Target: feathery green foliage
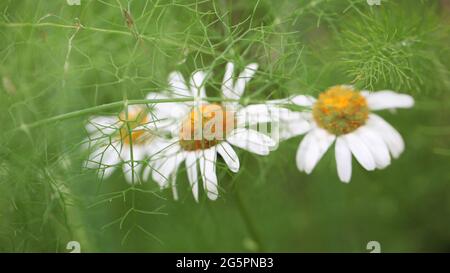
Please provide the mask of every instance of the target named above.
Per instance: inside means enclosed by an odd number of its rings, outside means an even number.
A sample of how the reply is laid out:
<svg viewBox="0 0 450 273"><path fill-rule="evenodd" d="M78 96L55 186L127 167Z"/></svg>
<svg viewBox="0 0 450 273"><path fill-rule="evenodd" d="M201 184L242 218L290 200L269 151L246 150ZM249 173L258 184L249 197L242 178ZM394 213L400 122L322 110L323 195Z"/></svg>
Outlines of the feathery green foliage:
<svg viewBox="0 0 450 273"><path fill-rule="evenodd" d="M449 225L445 220L450 213L448 164L450 153L449 131L450 101L449 2L432 0L411 1L397 0L381 1L381 6L369 6L365 0L251 0L247 1L169 0L81 0L81 6L69 6L65 0L5 0L0 2L0 102L2 131L0 138L0 251L37 252L67 252L66 243L73 240L80 242L82 251L335 251L365 252L366 242L380 240L383 251L446 251L450 249ZM211 203L204 195L198 204L192 199L184 168L179 170L180 201L174 201L170 190L160 191L154 182L133 186L126 183L120 170L107 180L99 179L95 171L82 168L88 154L81 148L87 137L84 127L90 115L114 115L121 111L126 102L140 102L149 91L159 92L167 89L167 75L175 69L187 76L197 68L208 71L207 95L218 99L225 63L234 61L240 69L250 62L257 62L261 66L244 93L248 102L283 98L293 94L316 94L333 85L351 83L362 89L376 90L389 89L411 94L418 100L414 109L389 116L389 120L402 134L407 144L405 153L386 170L367 173L355 164L353 181L347 186L337 180L332 150L328 152L311 176L299 172L295 165L295 154L300 138L290 139L267 157L259 157L240 151L241 171L233 175L219 162L218 173L220 192L219 200Z"/></svg>

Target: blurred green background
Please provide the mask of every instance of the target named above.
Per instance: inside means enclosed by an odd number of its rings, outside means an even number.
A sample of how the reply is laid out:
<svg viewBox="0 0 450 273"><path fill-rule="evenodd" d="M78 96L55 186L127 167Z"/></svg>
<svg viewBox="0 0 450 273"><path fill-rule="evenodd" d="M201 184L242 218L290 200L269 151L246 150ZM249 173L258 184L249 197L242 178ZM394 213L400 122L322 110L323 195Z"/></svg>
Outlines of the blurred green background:
<svg viewBox="0 0 450 273"><path fill-rule="evenodd" d="M450 102L449 1L428 0L382 0L379 6L370 6L366 0L197 1L171 0L81 0L81 6L69 6L65 0L1 0L0 5L0 111L0 252L69 252L65 245L72 240L80 242L82 252L197 252L201 251L346 252L367 252L366 243L379 240L382 252L450 252ZM88 156L80 147L87 135L84 126L89 114L47 123L31 128L26 125L65 113L122 100L125 92L128 98L143 98L148 91L165 91L167 74L176 69L186 75L198 68L213 72L206 88L209 95L218 97L226 61L233 61L241 68L250 62L259 62L260 69L246 90L246 97L261 99L282 98L295 93L317 94L332 85L347 83L372 90L390 89L412 94L417 102L413 109L381 113L405 138L406 151L385 170L366 173L355 161L351 184L342 184L337 178L333 150L329 151L310 176L300 173L295 166L295 153L301 138L295 138L285 142L268 157L259 157L240 151L241 171L235 175L219 166L220 199L211 203L203 194L199 203L193 201L184 170L179 171L178 182L181 198L174 202L170 190L159 192L154 181L131 189L118 170L108 180L100 181L94 171L83 169L82 162ZM97 115L116 114L121 108L109 112L101 111Z"/></svg>

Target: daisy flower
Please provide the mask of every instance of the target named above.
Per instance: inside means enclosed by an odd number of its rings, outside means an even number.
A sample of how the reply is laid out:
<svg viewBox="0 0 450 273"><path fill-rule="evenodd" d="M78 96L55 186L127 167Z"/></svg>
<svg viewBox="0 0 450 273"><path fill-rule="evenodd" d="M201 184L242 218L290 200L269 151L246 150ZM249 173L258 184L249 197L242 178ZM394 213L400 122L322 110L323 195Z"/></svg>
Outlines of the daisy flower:
<svg viewBox="0 0 450 273"><path fill-rule="evenodd" d="M188 179L195 199L199 200L199 180L203 181L203 188L206 192L209 199L214 200L218 197L218 184L216 172L217 154L221 157L232 172L238 172L240 165L239 158L233 146L237 147L258 155L268 155L271 149L276 143L267 135L254 129L244 127L243 125L251 126L256 123L270 121L271 117L268 113L264 105L252 105L244 107L237 102L241 97L247 84L256 72L257 64L248 64L242 72L234 81L233 76L234 65L228 62L222 86L222 94L224 99L228 99L229 103L208 103L204 86L206 74L202 71L193 72L188 84L179 72L174 72L169 75L169 96L173 98L194 97L194 102L184 103L168 103L155 105L155 114L162 119L173 120L172 131L173 138L165 143L144 171L143 176L144 181L151 176L163 189L171 185L175 199L177 199L176 182L177 171L184 161ZM167 97L165 95L152 93L147 97L150 99ZM260 117L249 120L249 116L257 115Z"/></svg>
<svg viewBox="0 0 450 273"><path fill-rule="evenodd" d="M293 97L290 101L297 105L310 108L310 112L304 112L299 122L306 118L311 123L311 127L297 149L296 161L298 169L310 174L321 158L335 141L335 156L338 175L341 181L347 183L351 180L352 166L352 154L363 168L369 171L386 168L391 162L391 156L397 159L404 149L404 141L398 132L382 118L371 112L377 110L403 108L411 108L415 103L411 96L387 90L375 92L359 91L348 85L338 85L331 88L319 95L318 99L308 96L301 95ZM299 135L294 133L288 137Z"/></svg>
<svg viewBox="0 0 450 273"><path fill-rule="evenodd" d="M131 183L135 183L139 182L139 173L142 168L141 161L154 152L154 148L158 146L160 138L153 134L156 130L156 123L147 106L139 105L129 105L127 111L122 112L117 116L99 116L91 117L86 127L89 136L84 149L89 149L91 152L85 164L87 168L98 170L99 177L103 179L107 178L121 165L127 182Z"/></svg>

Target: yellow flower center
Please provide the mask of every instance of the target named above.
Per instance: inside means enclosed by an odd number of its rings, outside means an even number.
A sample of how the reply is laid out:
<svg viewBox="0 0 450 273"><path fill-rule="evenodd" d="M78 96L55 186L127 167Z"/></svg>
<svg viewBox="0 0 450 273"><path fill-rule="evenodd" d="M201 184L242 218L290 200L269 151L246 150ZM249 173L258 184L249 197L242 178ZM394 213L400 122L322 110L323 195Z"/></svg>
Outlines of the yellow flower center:
<svg viewBox="0 0 450 273"><path fill-rule="evenodd" d="M125 111L124 111L119 114L119 120L123 123L119 130L119 137L121 141L125 144L130 145L130 140L134 144L143 144L148 141L152 139L152 134L149 133L149 131L143 128L135 129L136 128L148 124L150 121L145 107L130 107L128 110L128 116Z"/></svg>
<svg viewBox="0 0 450 273"><path fill-rule="evenodd" d="M369 110L367 102L364 96L358 91L349 86L339 85L330 88L326 91L319 95L318 101L314 104L312 111L314 119L318 125L320 127L335 135L340 135L349 133L364 125L368 118Z"/></svg>
<svg viewBox="0 0 450 273"><path fill-rule="evenodd" d="M183 121L182 121L180 133L180 145L184 150L191 151L209 148L216 145L221 141L225 139L226 135L234 129L236 124L235 113L230 111L226 111L223 106L216 104L204 104L199 107L195 107Z"/></svg>

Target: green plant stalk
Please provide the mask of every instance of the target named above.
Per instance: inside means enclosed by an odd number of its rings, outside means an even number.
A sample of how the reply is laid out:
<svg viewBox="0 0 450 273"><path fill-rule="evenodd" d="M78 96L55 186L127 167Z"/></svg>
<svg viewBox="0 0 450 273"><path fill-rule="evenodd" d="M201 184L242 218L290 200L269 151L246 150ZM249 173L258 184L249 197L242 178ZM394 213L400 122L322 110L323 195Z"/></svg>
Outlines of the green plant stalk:
<svg viewBox="0 0 450 273"><path fill-rule="evenodd" d="M195 98L171 98L169 99L149 99L131 100L119 101L111 103L96 106L63 114L44 119L28 124L24 124L12 130L13 131L23 130L27 131L27 130L32 128L41 126L50 123L69 119L77 117L102 111L116 108L127 105L146 104L157 103L180 102L186 102L195 101ZM211 98L207 98L208 101L215 102L238 102L241 100L236 100L220 98L213 97ZM264 100L249 100L245 99L244 102L245 104L252 103L264 103Z"/></svg>
<svg viewBox="0 0 450 273"><path fill-rule="evenodd" d="M33 123L27 124L23 124L19 127L13 130L28 129L36 127L53 122L60 121L85 115L95 113L99 111L107 110L120 107L126 105L142 104L153 103L178 102L183 102L192 101L193 99L182 98L180 99L163 99L137 100L119 101L111 103L96 106L88 108L67 113L40 120Z"/></svg>

